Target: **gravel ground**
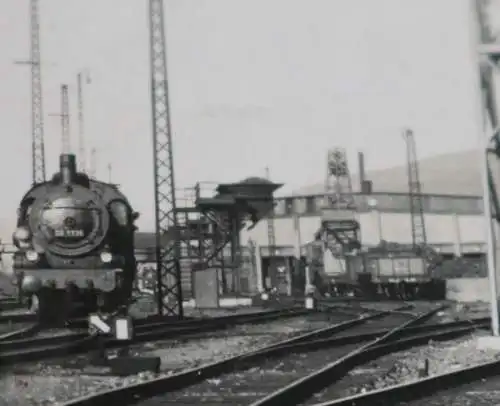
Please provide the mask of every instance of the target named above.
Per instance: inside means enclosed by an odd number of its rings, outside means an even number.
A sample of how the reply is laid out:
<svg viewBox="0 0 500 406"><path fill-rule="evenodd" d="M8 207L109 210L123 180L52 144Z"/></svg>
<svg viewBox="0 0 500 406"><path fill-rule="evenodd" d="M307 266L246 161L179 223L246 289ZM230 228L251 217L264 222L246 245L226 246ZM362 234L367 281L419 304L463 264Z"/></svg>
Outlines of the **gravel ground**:
<svg viewBox="0 0 500 406"><path fill-rule="evenodd" d="M446 342L430 342L428 346L414 348L410 350L391 354L374 361L369 364L351 371L342 381L319 394L314 399L315 403L324 401L328 399L344 397L419 379L420 373L424 368L424 361L428 360L428 370L429 376L452 371L464 367L500 358L500 353L493 350L477 350L476 338L481 335L487 335L487 332L478 331L471 335Z"/></svg>
<svg viewBox="0 0 500 406"><path fill-rule="evenodd" d="M192 317L216 317L237 314L243 314L267 310L262 307L244 306L236 306L238 307L233 307L213 309L200 309L185 307L184 312L185 316ZM142 296L130 307L130 312L133 317L144 317L156 314L157 308L155 300L152 296Z"/></svg>
<svg viewBox="0 0 500 406"><path fill-rule="evenodd" d="M500 404L500 377L499 377L477 382L476 382L447 391L433 395L434 396L408 403L401 403L401 406L442 406L446 405L457 406L496 406Z"/></svg>
<svg viewBox="0 0 500 406"><path fill-rule="evenodd" d="M442 322L447 322L470 319L477 318L490 317L490 308L488 303L481 302L471 303L451 303L450 301L449 308L443 311Z"/></svg>
<svg viewBox="0 0 500 406"><path fill-rule="evenodd" d="M149 379L154 376L149 373L142 373L136 376L125 378L102 376L103 370L86 366L88 359L84 357L77 357L67 362L58 361L21 367L0 376L0 405L56 405L68 399ZM146 344L132 348L134 353L159 356L162 358L162 374L169 375L177 371L267 345L298 332L322 327L326 325L325 320L314 320L302 318L297 318L261 325L239 326L231 330L231 337L191 340L187 342L169 341ZM351 373L365 382L365 389L385 386L414 379L418 376L417 369L422 359L429 359L430 374L436 373L491 359L498 355L493 352L477 352L473 336L468 338L445 343L440 343L385 357L362 369L355 370ZM456 304L436 316L441 322L489 316L488 304L478 303L464 305ZM236 309L220 309L200 312L193 309L189 309L193 314L186 315L209 317L262 310L253 308L240 308ZM140 315L148 314L152 303L148 300L136 306L136 312ZM343 391L334 393L336 397L345 396L354 392L346 387ZM389 306L385 304L376 305L372 303L369 307L376 307L384 310ZM243 334L256 334L264 332L269 334L244 338ZM373 381L373 375L381 377ZM337 322L341 317L335 316ZM239 337L234 336L241 333Z"/></svg>
<svg viewBox="0 0 500 406"><path fill-rule="evenodd" d="M0 376L0 406L49 405L55 405L68 399L153 378L153 374L145 373L126 378L103 376L105 369L88 366L88 357L80 356L67 360L56 360L42 363L17 366ZM232 337L203 339L181 342L173 340L151 343L133 347L131 352L146 355L160 356L162 360L162 375L169 375L178 371L254 349L282 340L301 331L323 327L333 322L323 315L311 317L301 317L259 325L239 326L229 331L245 333L265 332L267 335L245 337ZM335 322L346 320L347 316L335 317Z"/></svg>

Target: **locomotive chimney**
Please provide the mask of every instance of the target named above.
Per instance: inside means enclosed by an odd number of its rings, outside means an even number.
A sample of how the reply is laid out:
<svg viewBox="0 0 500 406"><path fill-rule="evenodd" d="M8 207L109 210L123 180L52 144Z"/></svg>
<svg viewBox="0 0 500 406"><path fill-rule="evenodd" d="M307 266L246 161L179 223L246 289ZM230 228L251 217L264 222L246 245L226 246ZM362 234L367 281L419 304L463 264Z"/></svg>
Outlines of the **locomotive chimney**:
<svg viewBox="0 0 500 406"><path fill-rule="evenodd" d="M360 151L359 153L358 151L359 174L359 178L360 188L361 190L363 187L363 183L364 183L366 179L365 168L365 164L364 153Z"/></svg>
<svg viewBox="0 0 500 406"><path fill-rule="evenodd" d="M60 168L61 180L64 185L69 185L75 182L76 176L76 156L73 154L60 154Z"/></svg>

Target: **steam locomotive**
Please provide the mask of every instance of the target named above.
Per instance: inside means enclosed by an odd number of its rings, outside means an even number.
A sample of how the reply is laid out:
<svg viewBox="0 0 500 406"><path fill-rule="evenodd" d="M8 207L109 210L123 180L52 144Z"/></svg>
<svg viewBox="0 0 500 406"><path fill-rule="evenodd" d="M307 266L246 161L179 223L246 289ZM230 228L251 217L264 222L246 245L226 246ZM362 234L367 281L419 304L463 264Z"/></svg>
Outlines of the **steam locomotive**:
<svg viewBox="0 0 500 406"><path fill-rule="evenodd" d="M17 228L13 235L13 242L18 250L14 253L13 269L22 296L31 310L45 320L68 317L79 309L86 313L99 309L111 311L127 303L132 294L136 268L134 248L135 221L138 217L125 196L114 185L89 178L86 174L77 172L75 154L61 154L59 172L54 175L50 181L36 184L25 194L20 203L17 216Z"/></svg>

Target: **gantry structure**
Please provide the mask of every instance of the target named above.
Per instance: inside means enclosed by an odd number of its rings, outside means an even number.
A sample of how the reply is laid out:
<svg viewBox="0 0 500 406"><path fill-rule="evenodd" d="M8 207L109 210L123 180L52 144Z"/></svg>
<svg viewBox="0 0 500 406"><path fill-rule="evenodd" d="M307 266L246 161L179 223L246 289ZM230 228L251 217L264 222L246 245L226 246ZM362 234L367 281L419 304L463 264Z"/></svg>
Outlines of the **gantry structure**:
<svg viewBox="0 0 500 406"><path fill-rule="evenodd" d="M156 293L158 313L183 317L180 260L180 239L178 231L178 221L176 213L176 192L175 185L169 98L168 89L167 60L163 0L149 0L150 67L152 111L153 147L155 202L157 287Z"/></svg>
<svg viewBox="0 0 500 406"><path fill-rule="evenodd" d="M327 248L331 250L334 255L341 256L348 254L355 253L360 247L360 229L359 222L356 217L356 204L353 193L351 174L349 167L346 150L342 148L337 147L329 150L327 154L326 166L325 189L325 194L324 205L321 217L321 228L317 235L320 235Z"/></svg>
<svg viewBox="0 0 500 406"><path fill-rule="evenodd" d="M240 245L239 232L248 220L253 225L272 210L272 194L280 185L251 178L239 183L218 185L211 196L205 197L201 194L199 184L195 187L194 200L187 205L181 206L177 203L174 169L173 139L172 135L167 66L167 50L165 34L165 20L163 0L149 0L150 68L152 113L156 240L156 294L158 311L160 315L183 317L183 300L182 287L183 275L189 277L189 272L221 265L216 263L226 245L231 244L231 267L235 269L233 281L237 288L239 284L238 268L241 262L239 252Z"/></svg>
<svg viewBox="0 0 500 406"><path fill-rule="evenodd" d="M412 240L414 249L419 246L426 245L427 241L424 215L422 191L419 170L419 164L417 155L415 138L412 129L405 129L403 132L403 136L406 144L407 160L408 191L409 193L412 234Z"/></svg>
<svg viewBox="0 0 500 406"><path fill-rule="evenodd" d="M492 13L492 8L500 6L498 2L486 0L469 0L471 21L471 33L473 53L478 70L476 92L477 132L480 137L483 167L484 209L484 213L487 220L488 266L489 271L492 319L492 329L495 336L499 336L499 324L497 284L497 244L494 237L499 234L497 230L500 219L498 188L500 180L499 166L500 154L500 132L495 84L498 79L500 71L500 38L494 34L491 17Z"/></svg>

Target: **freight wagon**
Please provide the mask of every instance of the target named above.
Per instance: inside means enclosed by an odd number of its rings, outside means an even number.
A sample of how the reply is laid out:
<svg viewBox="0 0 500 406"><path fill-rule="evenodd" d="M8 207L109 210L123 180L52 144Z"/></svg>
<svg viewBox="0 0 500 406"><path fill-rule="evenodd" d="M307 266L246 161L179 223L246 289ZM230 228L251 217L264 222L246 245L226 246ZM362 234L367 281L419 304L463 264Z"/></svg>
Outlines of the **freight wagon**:
<svg viewBox="0 0 500 406"><path fill-rule="evenodd" d="M379 296L396 299L408 299L435 296L436 289L441 290L442 281L433 276L433 266L428 263L427 259L418 254L412 247L402 246L386 247L364 248L354 255L340 255L324 249L322 241L315 241L310 243L307 252L307 261L314 271L322 275L323 283L329 285L329 294L337 296L353 295L360 296Z"/></svg>

